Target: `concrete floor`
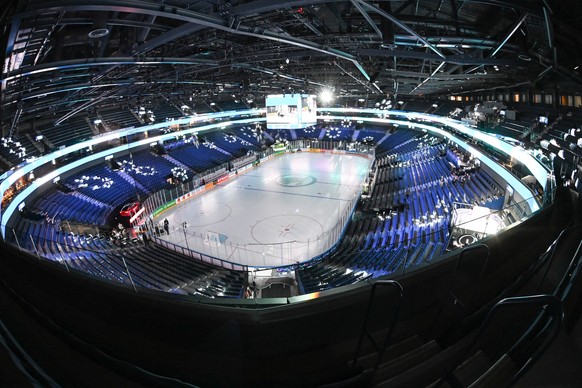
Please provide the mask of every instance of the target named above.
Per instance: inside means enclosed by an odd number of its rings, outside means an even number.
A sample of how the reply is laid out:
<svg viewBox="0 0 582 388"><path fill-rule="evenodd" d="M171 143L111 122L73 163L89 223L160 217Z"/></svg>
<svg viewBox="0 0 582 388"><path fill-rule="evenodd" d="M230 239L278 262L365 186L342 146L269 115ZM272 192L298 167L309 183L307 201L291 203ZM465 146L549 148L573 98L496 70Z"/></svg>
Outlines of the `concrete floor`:
<svg viewBox="0 0 582 388"><path fill-rule="evenodd" d="M171 233L160 236L165 240L201 253L228 261L260 268L293 264L311 259L327 250L337 241L344 225L348 222L353 205L357 200L371 163L370 159L356 155L300 152L277 156L211 189L182 203L158 216L153 222L162 222L167 217Z"/></svg>

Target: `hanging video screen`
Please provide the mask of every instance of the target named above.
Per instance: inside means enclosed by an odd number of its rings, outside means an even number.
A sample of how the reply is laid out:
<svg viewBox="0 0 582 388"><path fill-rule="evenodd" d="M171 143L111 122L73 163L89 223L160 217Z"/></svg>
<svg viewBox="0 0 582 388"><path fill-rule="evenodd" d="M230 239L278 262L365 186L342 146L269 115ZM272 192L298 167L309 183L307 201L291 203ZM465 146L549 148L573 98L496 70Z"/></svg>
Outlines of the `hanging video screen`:
<svg viewBox="0 0 582 388"><path fill-rule="evenodd" d="M292 129L303 128L316 123L316 112L315 97L311 96L296 94L284 94L280 95L271 95L266 97L267 125L267 129Z"/></svg>

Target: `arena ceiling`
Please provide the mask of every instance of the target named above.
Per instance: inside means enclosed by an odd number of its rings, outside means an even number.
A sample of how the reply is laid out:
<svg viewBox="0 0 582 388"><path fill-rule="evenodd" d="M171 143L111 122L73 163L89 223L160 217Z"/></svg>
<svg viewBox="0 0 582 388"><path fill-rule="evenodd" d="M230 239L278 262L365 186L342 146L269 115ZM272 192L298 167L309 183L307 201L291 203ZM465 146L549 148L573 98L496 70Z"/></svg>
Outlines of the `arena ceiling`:
<svg viewBox="0 0 582 388"><path fill-rule="evenodd" d="M0 16L3 27L1 49L5 52L1 80L1 122L3 134L11 133L22 123L41 117L52 117L56 120L109 105L147 104L162 98L179 101L236 98L248 100L262 99L266 94L287 92L318 93L323 89L332 89L336 96L357 99L377 98L383 96L434 96L509 88L520 85L557 85L579 89L582 39L578 27L582 19L578 0L425 0L385 1L263 0L199 1L177 0L83 0L8 1Z"/></svg>

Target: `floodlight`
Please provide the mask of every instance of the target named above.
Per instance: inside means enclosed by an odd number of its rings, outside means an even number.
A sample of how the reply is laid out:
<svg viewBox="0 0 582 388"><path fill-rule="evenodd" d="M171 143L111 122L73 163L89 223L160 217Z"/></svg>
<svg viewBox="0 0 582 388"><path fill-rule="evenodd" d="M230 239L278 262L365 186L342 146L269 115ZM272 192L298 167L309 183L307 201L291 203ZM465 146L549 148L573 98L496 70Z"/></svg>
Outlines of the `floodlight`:
<svg viewBox="0 0 582 388"><path fill-rule="evenodd" d="M323 90L320 94L320 98L324 103L331 102L333 98L333 95L331 91L327 90Z"/></svg>

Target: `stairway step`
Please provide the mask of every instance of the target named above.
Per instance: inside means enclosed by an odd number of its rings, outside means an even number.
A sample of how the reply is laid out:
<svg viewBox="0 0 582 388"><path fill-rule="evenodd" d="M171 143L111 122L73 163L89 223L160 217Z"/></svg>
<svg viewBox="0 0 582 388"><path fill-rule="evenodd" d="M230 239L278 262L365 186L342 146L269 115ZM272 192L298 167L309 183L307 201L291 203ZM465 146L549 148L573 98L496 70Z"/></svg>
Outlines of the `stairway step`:
<svg viewBox="0 0 582 388"><path fill-rule="evenodd" d="M389 361L380 365L375 376L374 381L375 383L386 380L403 372L421 363L439 353L442 349L440 345L434 340L432 340L419 347L401 355L397 358Z"/></svg>
<svg viewBox="0 0 582 388"><path fill-rule="evenodd" d="M385 351L383 356L383 360L387 360L394 359L398 357L403 354L418 348L423 345L423 341L418 335L414 335L399 342L391 345L387 347ZM374 367L377 361L378 353L374 351L358 358L357 365L361 366L365 369L372 368Z"/></svg>
<svg viewBox="0 0 582 388"><path fill-rule="evenodd" d="M430 384L425 387L427 388L454 388L446 381L442 381L439 379Z"/></svg>
<svg viewBox="0 0 582 388"><path fill-rule="evenodd" d="M453 374L456 380L460 382L462 386L466 387L476 380L491 367L491 361L485 353L480 350L474 354L463 362L454 370Z"/></svg>
<svg viewBox="0 0 582 388"><path fill-rule="evenodd" d="M513 377L519 370L519 366L505 353L497 362L469 386L469 388L476 388L497 387L508 386L512 381Z"/></svg>
<svg viewBox="0 0 582 388"><path fill-rule="evenodd" d="M448 347L426 360L387 380L377 383L377 387L409 387L424 386L433 384L436 386L443 376L453 369L465 350L468 343L473 337L468 336ZM449 384L442 380L442 382L444 388Z"/></svg>

